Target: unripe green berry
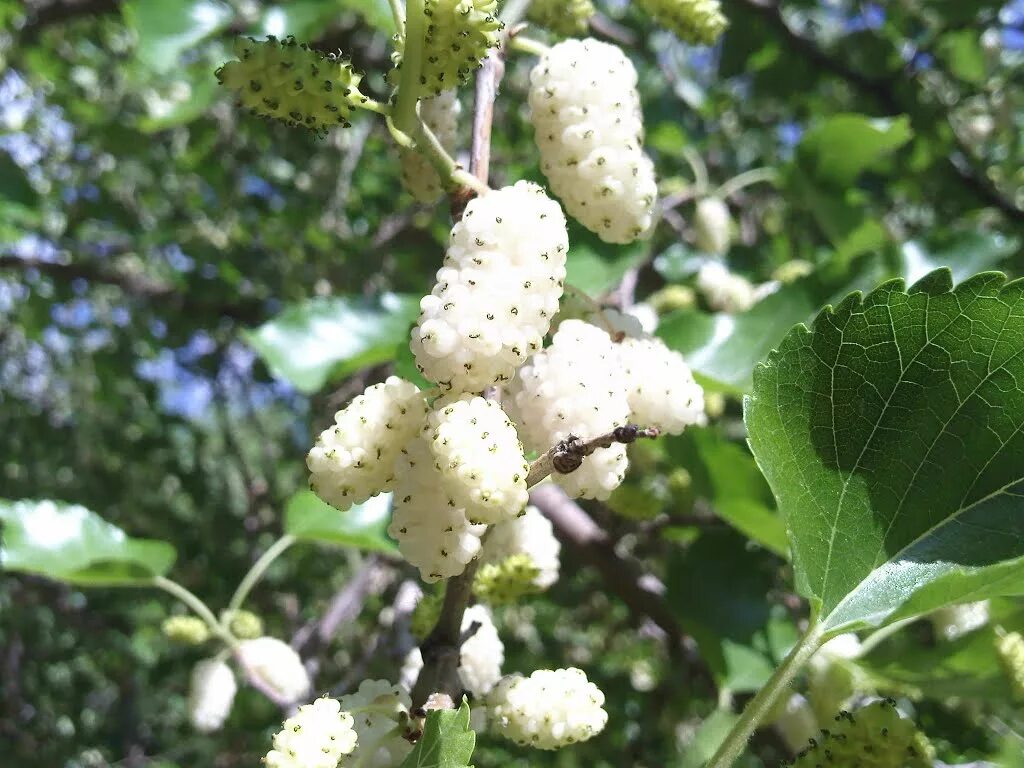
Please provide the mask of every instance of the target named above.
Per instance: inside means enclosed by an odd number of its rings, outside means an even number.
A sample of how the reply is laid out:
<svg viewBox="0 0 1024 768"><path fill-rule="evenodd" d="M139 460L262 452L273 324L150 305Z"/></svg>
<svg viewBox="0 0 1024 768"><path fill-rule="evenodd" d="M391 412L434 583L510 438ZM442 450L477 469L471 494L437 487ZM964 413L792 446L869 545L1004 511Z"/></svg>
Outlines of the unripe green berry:
<svg viewBox="0 0 1024 768"><path fill-rule="evenodd" d="M728 21L721 11L719 0L637 0L637 5L655 19L658 23L671 31L682 41L693 44L712 45L728 26Z"/></svg>
<svg viewBox="0 0 1024 768"><path fill-rule="evenodd" d="M445 596L445 590L443 586L423 594L414 608L410 618L410 628L414 636L421 641L426 638L436 624L441 612Z"/></svg>
<svg viewBox="0 0 1024 768"><path fill-rule="evenodd" d="M222 618L226 623L231 633L239 639L253 639L263 635L263 622L259 616L249 611L239 609L225 613Z"/></svg>
<svg viewBox="0 0 1024 768"><path fill-rule="evenodd" d="M251 38L239 39L234 49L239 60L228 61L215 72L219 82L235 91L241 103L255 114L283 122L292 127L305 127L322 137L329 128L339 125L348 127L352 109L360 107L370 101L357 90L361 77L347 61L333 54L323 54L297 42L291 36L281 40L270 35L266 41L257 41Z"/></svg>
<svg viewBox="0 0 1024 768"><path fill-rule="evenodd" d="M474 595L483 602L494 606L515 603L523 597L541 592L543 588L536 583L540 570L529 555L521 553L513 555L498 563L487 563L479 567L474 580L473 589Z"/></svg>
<svg viewBox="0 0 1024 768"><path fill-rule="evenodd" d="M186 645L198 645L204 643L211 635L205 622L195 616L170 616L162 623L162 632L171 641Z"/></svg>
<svg viewBox="0 0 1024 768"><path fill-rule="evenodd" d="M530 6L527 17L529 21L565 37L580 36L587 31L590 18L597 12L591 0L534 0Z"/></svg>
<svg viewBox="0 0 1024 768"><path fill-rule="evenodd" d="M798 259L794 259L781 265L772 272L772 279L787 284L810 274L814 271L814 266L810 262Z"/></svg>
<svg viewBox="0 0 1024 768"><path fill-rule="evenodd" d="M999 660L1006 674L1015 698L1019 700L1024 700L1024 637L1019 631L998 636L996 643L996 649Z"/></svg>

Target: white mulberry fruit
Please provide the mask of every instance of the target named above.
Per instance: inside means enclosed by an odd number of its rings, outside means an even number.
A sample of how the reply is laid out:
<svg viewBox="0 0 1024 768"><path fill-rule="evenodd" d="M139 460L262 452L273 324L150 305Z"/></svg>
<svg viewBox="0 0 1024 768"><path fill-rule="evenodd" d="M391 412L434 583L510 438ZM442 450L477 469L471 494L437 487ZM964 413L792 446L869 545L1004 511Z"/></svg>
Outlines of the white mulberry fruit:
<svg viewBox="0 0 1024 768"><path fill-rule="evenodd" d="M508 389L507 407L527 448L543 452L571 435L587 439L596 437L628 422L630 412L625 378L621 372L617 352L608 333L581 320L568 320L561 323L549 346L536 354L518 372ZM553 479L572 497L606 499L624 477L628 462L624 445L616 443L607 448L600 448L584 459L580 467L569 474L554 474Z"/></svg>
<svg viewBox="0 0 1024 768"><path fill-rule="evenodd" d="M228 665L223 661L214 658L201 661L194 666L191 676L188 706L190 721L195 729L202 732L212 732L220 729L224 722L230 714L237 689L237 684L233 673Z"/></svg>
<svg viewBox="0 0 1024 768"><path fill-rule="evenodd" d="M546 589L557 581L560 567L560 543L554 535L552 523L535 506L528 506L519 517L495 525L485 540L481 554L481 562L498 564L515 555L526 555L537 570L533 583L540 589Z"/></svg>
<svg viewBox="0 0 1024 768"><path fill-rule="evenodd" d="M422 121L436 137L443 148L451 154L455 146L458 122L461 107L455 90L448 90L435 97L421 100L419 104L419 112ZM434 167L421 152L412 149L400 148L399 152L403 184L416 200L425 204L435 203L444 195L444 189L440 178Z"/></svg>
<svg viewBox="0 0 1024 768"><path fill-rule="evenodd" d="M426 378L453 392L477 392L509 379L528 356L540 348L562 294L568 245L566 223L560 207L535 183L521 181L512 186L488 193L469 202L460 222L453 227L446 256L431 294L422 299L420 319L412 332L410 345L420 370Z"/></svg>
<svg viewBox="0 0 1024 768"><path fill-rule="evenodd" d="M458 673L461 685L475 697L482 697L492 689L501 677L501 667L504 661L504 647L489 611L485 606L477 604L467 608L462 619L461 632L466 633L474 624L478 624L477 631L461 645ZM400 676L403 685L411 689L423 667L423 659L419 647L414 647L404 660Z"/></svg>
<svg viewBox="0 0 1024 768"><path fill-rule="evenodd" d="M310 471L310 487L324 501L342 511L381 492L392 490L395 462L403 446L423 427L428 405L417 387L408 381L392 376L382 383L371 386L335 415L335 424L323 432L307 456L307 466Z"/></svg>
<svg viewBox="0 0 1024 768"><path fill-rule="evenodd" d="M755 286L742 276L732 273L720 262L707 262L700 269L697 276L697 287L712 310L732 313L744 312L752 307L758 299Z"/></svg>
<svg viewBox="0 0 1024 768"><path fill-rule="evenodd" d="M419 569L423 579L429 583L461 574L468 563L478 555L481 545L479 540L487 526L469 523L465 508L457 506L440 480L427 437L419 435L406 445L397 465L397 479L393 495L393 516L387 532L397 542L402 556L411 564Z"/></svg>
<svg viewBox="0 0 1024 768"><path fill-rule="evenodd" d="M503 678L487 698L491 729L518 744L549 750L588 740L603 730L607 721L607 714L602 707L605 697L598 687L590 682L582 670L571 668L554 670L537 670L528 678L517 674Z"/></svg>
<svg viewBox="0 0 1024 768"><path fill-rule="evenodd" d="M282 699L291 702L297 702L307 695L311 686L311 682L299 655L286 643L273 637L265 636L259 638L242 641L238 644L236 654L241 665L252 676Z"/></svg>
<svg viewBox="0 0 1024 768"><path fill-rule="evenodd" d="M697 245L703 251L710 254L719 255L726 253L730 245L732 233L732 222L728 207L724 201L716 197L707 197L700 200L696 205L694 222Z"/></svg>
<svg viewBox="0 0 1024 768"><path fill-rule="evenodd" d="M986 625L990 619L989 601L985 600L944 607L932 613L929 618L937 634L946 640L952 641Z"/></svg>
<svg viewBox="0 0 1024 768"><path fill-rule="evenodd" d="M663 341L654 337L624 338L617 346L623 372L627 382L628 399L633 422L646 427L655 427L664 433L679 434L688 426L701 424L706 421L703 389L695 380L689 367L679 353L668 348Z"/></svg>
<svg viewBox="0 0 1024 768"><path fill-rule="evenodd" d="M348 712L342 711L340 702L323 696L310 704L301 706L296 714L285 721L282 729L273 737L273 748L267 755L264 761L266 768L336 768L343 756L352 753L356 747L357 739L353 718Z"/></svg>
<svg viewBox="0 0 1024 768"><path fill-rule="evenodd" d="M372 768L390 768L399 765L412 748L412 744L404 738L408 720L408 711L411 705L409 695L399 687L385 680L364 680L356 691L338 698L341 708L352 715L359 742L351 755L355 764Z"/></svg>
<svg viewBox="0 0 1024 768"><path fill-rule="evenodd" d="M442 481L456 506L464 507L471 521L475 523L495 523L515 517L524 509L528 501L526 479L529 469L515 428L499 404L479 396L465 395L459 399L444 404L429 414L430 446Z"/></svg>
<svg viewBox="0 0 1024 768"><path fill-rule="evenodd" d="M550 48L532 70L529 103L543 170L554 193L562 200L568 213L607 242L625 244L644 236L651 230L657 191L653 164L642 148L643 128L635 68L619 47L589 38L584 40L569 39Z"/></svg>

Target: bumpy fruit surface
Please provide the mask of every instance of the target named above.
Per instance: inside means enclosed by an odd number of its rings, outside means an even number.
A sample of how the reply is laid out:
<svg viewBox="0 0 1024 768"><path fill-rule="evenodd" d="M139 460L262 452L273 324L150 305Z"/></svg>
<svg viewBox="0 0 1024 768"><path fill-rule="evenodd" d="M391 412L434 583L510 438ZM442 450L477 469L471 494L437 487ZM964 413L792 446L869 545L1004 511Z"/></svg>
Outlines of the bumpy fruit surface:
<svg viewBox="0 0 1024 768"><path fill-rule="evenodd" d="M397 479L394 487L392 520L387 533L397 541L402 556L411 564L419 569L422 578L429 583L461 574L468 563L478 555L480 548L480 539L487 526L470 523L465 508L457 506L441 482L437 472L428 436L419 435L406 445L397 464Z"/></svg>
<svg viewBox="0 0 1024 768"><path fill-rule="evenodd" d="M424 11L426 26L421 65L420 84L427 93L435 95L468 82L471 75L481 64L490 49L498 44L504 24L497 18L497 0L424 0ZM404 57L405 41L399 36L396 40L397 51L393 56L395 67L390 77L397 84Z"/></svg>
<svg viewBox="0 0 1024 768"><path fill-rule="evenodd" d="M626 380L621 371L617 351L609 335L603 330L581 320L568 320L561 323L549 346L537 354L520 369L508 389L507 406L525 444L531 450L544 451L572 435L586 439L596 437L628 422L630 412ZM624 478L628 463L625 446L616 443L608 448L600 448L584 459L581 467L568 474L555 473L552 477L571 497L606 499Z"/></svg>
<svg viewBox="0 0 1024 768"><path fill-rule="evenodd" d="M712 45L728 26L728 21L721 11L719 0L636 0L638 6L651 16L660 24L673 32L680 40L693 44Z"/></svg>
<svg viewBox="0 0 1024 768"><path fill-rule="evenodd" d="M602 692L588 680L584 672L575 668L564 669L535 671L529 678L516 674L503 678L488 697L488 705L490 726L497 733L519 744L549 750L588 740L604 729L608 715L602 708L605 698Z"/></svg>
<svg viewBox="0 0 1024 768"><path fill-rule="evenodd" d="M658 338L645 336L638 338L625 338L618 345L619 358L626 381L632 422L649 427L655 427L668 434L680 434L688 426L701 424L706 421L703 389L695 380L689 367L679 353L670 349Z"/></svg>
<svg viewBox="0 0 1024 768"><path fill-rule="evenodd" d="M464 395L457 400L445 403L431 412L428 417L430 445L440 477L454 503L465 508L471 522L490 524L513 518L525 508L528 501L526 478L529 468L514 426L498 403L474 395Z"/></svg>
<svg viewBox="0 0 1024 768"><path fill-rule="evenodd" d="M343 756L352 753L356 747L357 739L353 717L342 710L339 701L324 696L311 704L301 706L296 714L284 722L283 729L273 737L273 748L267 755L264 761L266 768L336 768Z"/></svg>
<svg viewBox="0 0 1024 768"><path fill-rule="evenodd" d="M996 649L999 660L1006 674L1016 700L1024 701L1024 636L1018 632L1003 634L996 640Z"/></svg>
<svg viewBox="0 0 1024 768"><path fill-rule="evenodd" d="M528 506L520 516L494 526L485 541L481 557L483 564L499 564L514 556L525 555L537 570L533 582L538 589L547 589L558 579L560 564L560 544L554 534L552 523L535 506Z"/></svg>
<svg viewBox="0 0 1024 768"><path fill-rule="evenodd" d="M164 620L161 628L163 633L169 640L186 645L198 645L204 643L210 636L209 628L203 620L195 616L171 616Z"/></svg>
<svg viewBox="0 0 1024 768"><path fill-rule="evenodd" d="M444 149L451 154L456 144L458 117L462 109L455 90L450 90L432 98L422 100L419 105L419 113L423 122L434 134ZM422 153L411 149L399 148L403 185L417 201L427 204L435 203L443 196L444 190L440 177L435 169Z"/></svg>
<svg viewBox="0 0 1024 768"><path fill-rule="evenodd" d="M479 567L474 577L473 594L482 601L490 605L496 606L514 603L526 596L539 593L543 590L536 583L540 571L526 554L516 554L496 563L485 563Z"/></svg>
<svg viewBox="0 0 1024 768"><path fill-rule="evenodd" d="M417 387L408 381L392 376L382 383L371 386L335 415L335 424L323 432L307 456L307 466L310 471L310 487L322 499L339 510L344 511L393 486L395 463L403 446L422 429L427 411L426 402Z"/></svg>
<svg viewBox="0 0 1024 768"><path fill-rule="evenodd" d="M223 661L213 658L198 662L193 669L191 677L188 707L190 721L195 729L202 732L210 732L219 730L230 713L237 690L236 680L229 666Z"/></svg>
<svg viewBox="0 0 1024 768"><path fill-rule="evenodd" d="M255 114L281 121L291 126L305 127L320 135L325 135L328 129L340 125L347 128L352 110L364 104L369 100L359 92L360 75L353 70L349 63L332 54L324 55L289 37L279 40L271 36L265 42L242 38L236 42L235 52L239 59L227 62L215 72L219 81L236 92L241 103Z"/></svg>
<svg viewBox="0 0 1024 768"><path fill-rule="evenodd" d="M796 768L816 768L823 766L870 768L932 768L933 751L926 737L917 730L913 722L902 718L891 700L879 700L854 712L842 712L829 725L793 763Z"/></svg>
<svg viewBox="0 0 1024 768"><path fill-rule="evenodd" d="M468 607L464 614L462 625L463 632L467 632L471 627L476 626L475 632L461 644L459 674L463 687L476 697L482 697L490 691L501 677L501 667L504 661L504 646L499 636L490 612L485 606L479 604Z"/></svg>
<svg viewBox="0 0 1024 768"><path fill-rule="evenodd" d="M426 638L435 625L441 613L445 595L444 585L439 585L431 590L425 590L420 597L410 617L410 629L416 639L421 641Z"/></svg>
<svg viewBox="0 0 1024 768"><path fill-rule="evenodd" d="M284 701L297 702L306 696L309 691L311 683L300 657L289 645L273 637L266 636L254 639L241 641L237 648L237 656L240 663L250 675L258 680Z"/></svg>
<svg viewBox="0 0 1024 768"><path fill-rule="evenodd" d="M575 36L585 33L588 27L590 18L595 14L596 10L591 0L534 0L530 6L527 17L530 22L546 28L557 34L565 36Z"/></svg>
<svg viewBox="0 0 1024 768"><path fill-rule="evenodd" d="M694 222L698 247L705 252L718 255L723 254L728 250L731 239L732 220L727 205L721 199L714 197L707 197L697 202Z"/></svg>
<svg viewBox="0 0 1024 768"><path fill-rule="evenodd" d="M554 193L562 200L569 214L608 243L629 243L647 234L651 229L657 192L653 165L642 149L643 131L635 67L618 47L589 38L585 40L567 40L552 47L532 70L529 103L543 170Z"/></svg>
<svg viewBox="0 0 1024 768"><path fill-rule="evenodd" d="M259 616L247 610L234 610L223 614L222 619L226 622L231 633L239 639L252 639L263 635L263 623Z"/></svg>
<svg viewBox="0 0 1024 768"><path fill-rule="evenodd" d="M479 392L489 386L507 381L528 356L540 348L563 291L568 238L565 219L560 207L535 183L521 181L512 186L488 193L469 202L460 222L453 227L446 256L431 294L422 299L420 319L412 332L410 345L420 370L426 378L453 392Z"/></svg>
<svg viewBox="0 0 1024 768"><path fill-rule="evenodd" d="M408 711L411 705L409 697L402 689L385 680L363 680L356 692L340 697L339 702L342 710L350 713L354 720L354 728L358 737L357 746L351 754L351 763L368 768L391 768L399 765L412 748L412 744L404 738L408 722Z"/></svg>

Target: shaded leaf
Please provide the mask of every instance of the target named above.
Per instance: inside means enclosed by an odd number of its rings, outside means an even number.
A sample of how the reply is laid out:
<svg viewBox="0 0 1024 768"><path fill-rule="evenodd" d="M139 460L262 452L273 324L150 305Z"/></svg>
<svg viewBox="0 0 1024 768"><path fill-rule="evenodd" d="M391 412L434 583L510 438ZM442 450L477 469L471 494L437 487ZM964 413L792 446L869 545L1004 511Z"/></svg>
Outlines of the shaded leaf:
<svg viewBox="0 0 1024 768"><path fill-rule="evenodd" d="M1018 250L1019 242L1000 233L971 231L956 236L941 245L931 247L919 241L909 241L903 244L901 251L904 279L912 284L937 268L947 267L951 270L954 281L961 281L979 272L996 267Z"/></svg>
<svg viewBox="0 0 1024 768"><path fill-rule="evenodd" d="M475 733L470 727L470 708L464 697L459 710L432 710L427 714L422 736L401 764L399 768L467 768L475 747Z"/></svg>
<svg viewBox="0 0 1024 768"><path fill-rule="evenodd" d="M418 316L418 299L408 295L385 294L377 299L346 297L316 298L287 308L278 316L256 329L245 334L247 341L265 361L273 372L307 394L315 392L330 381L363 367L392 359L398 344L407 340L410 326Z"/></svg>
<svg viewBox="0 0 1024 768"><path fill-rule="evenodd" d="M865 297L855 294L819 315L811 330L797 326L755 372L754 393L746 399L746 418L751 446L786 519L799 589L815 603L826 632L880 624L902 615L927 611L950 603L1024 591L1024 282L1009 283L998 273L982 273L953 289L949 270L937 270L906 291L902 279L887 282Z"/></svg>
<svg viewBox="0 0 1024 768"><path fill-rule="evenodd" d="M17 502L0 501L0 519L3 523L0 551L0 565L6 570L38 574L56 580L85 585L118 585L143 584L167 572L176 558L174 547L164 541L129 538L123 531L82 506L58 503L50 500L22 500Z"/></svg>
<svg viewBox="0 0 1024 768"><path fill-rule="evenodd" d="M232 9L224 3L213 0L133 0L124 5L123 12L126 23L135 30L138 38L137 57L155 72L168 73L178 64L181 54L208 37L225 28L233 17Z"/></svg>
<svg viewBox="0 0 1024 768"><path fill-rule="evenodd" d="M293 495L286 505L284 521L285 532L301 540L344 546L348 546L370 551L397 552L397 546L386 536L386 529L390 521L391 494L381 494L342 513L321 500L312 491L302 490Z"/></svg>
<svg viewBox="0 0 1024 768"><path fill-rule="evenodd" d="M823 184L839 188L852 184L862 172L874 167L883 158L909 141L913 136L908 117L888 118L872 118L858 114L838 114L830 117L806 132L797 148L797 160L799 167Z"/></svg>
<svg viewBox="0 0 1024 768"><path fill-rule="evenodd" d="M0 198L29 208L33 207L38 203L39 195L31 185L23 169L5 152L0 152Z"/></svg>

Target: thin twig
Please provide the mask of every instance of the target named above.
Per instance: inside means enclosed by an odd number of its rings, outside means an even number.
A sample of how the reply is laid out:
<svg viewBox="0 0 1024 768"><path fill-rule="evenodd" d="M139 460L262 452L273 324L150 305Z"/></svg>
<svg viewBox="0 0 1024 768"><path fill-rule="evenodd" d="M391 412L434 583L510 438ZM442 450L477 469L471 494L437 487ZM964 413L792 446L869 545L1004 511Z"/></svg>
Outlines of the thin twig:
<svg viewBox="0 0 1024 768"><path fill-rule="evenodd" d="M628 444L642 438L656 438L660 432L654 428L646 428L631 424L627 424L597 437L587 440L571 435L565 440L559 442L531 464L526 482L528 488L534 487L552 473L567 474L579 468L585 458L600 448L606 448L616 443Z"/></svg>

